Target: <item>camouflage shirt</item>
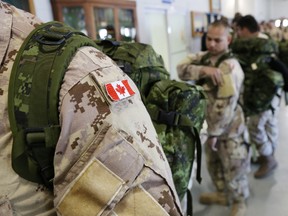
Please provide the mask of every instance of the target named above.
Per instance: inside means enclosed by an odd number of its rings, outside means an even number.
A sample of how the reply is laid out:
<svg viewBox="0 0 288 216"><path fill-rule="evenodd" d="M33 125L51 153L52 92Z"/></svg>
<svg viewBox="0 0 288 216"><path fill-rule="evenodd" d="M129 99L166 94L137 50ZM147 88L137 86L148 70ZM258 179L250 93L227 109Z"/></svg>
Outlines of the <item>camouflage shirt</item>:
<svg viewBox="0 0 288 216"><path fill-rule="evenodd" d="M56 148L54 163L55 170L54 189L54 195L43 186L27 181L16 174L11 167L11 151L13 139L9 123L7 102L9 80L12 66L18 50L26 36L40 21L31 15L8 5L0 1L1 24L0 51L1 66L0 73L0 160L1 164L0 183L0 215L21 215L142 215L182 215L169 166L150 118L141 100L136 86L110 59L97 49L90 47L84 47L78 50L67 71L60 92L59 105L61 132ZM110 83L127 80L135 95L114 102L104 86Z"/></svg>
<svg viewBox="0 0 288 216"><path fill-rule="evenodd" d="M238 61L234 58L228 58L230 59L223 60L218 67L220 69L224 83L220 86L216 86L208 79L203 85L203 86L208 98L206 119L208 127L207 131L210 136L232 137L236 136L244 130L244 120L242 111L238 104L238 101L244 77L244 74ZM205 65L197 65L192 63L201 61L199 60L208 52L201 52L199 53L189 55L177 65L177 71L180 78L184 80L198 80L202 79L204 75L200 69ZM214 66L220 56L215 56L209 59L209 65L204 66Z"/></svg>

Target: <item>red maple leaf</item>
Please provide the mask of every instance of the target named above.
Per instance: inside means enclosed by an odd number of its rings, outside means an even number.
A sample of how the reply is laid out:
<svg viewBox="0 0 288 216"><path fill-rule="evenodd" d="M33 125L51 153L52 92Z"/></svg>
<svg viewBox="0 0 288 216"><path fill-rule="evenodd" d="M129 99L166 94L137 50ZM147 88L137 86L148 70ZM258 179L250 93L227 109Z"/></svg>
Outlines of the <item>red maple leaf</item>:
<svg viewBox="0 0 288 216"><path fill-rule="evenodd" d="M125 89L125 87L118 84L117 84L116 88L117 86L116 91L120 94L125 94L126 87Z"/></svg>

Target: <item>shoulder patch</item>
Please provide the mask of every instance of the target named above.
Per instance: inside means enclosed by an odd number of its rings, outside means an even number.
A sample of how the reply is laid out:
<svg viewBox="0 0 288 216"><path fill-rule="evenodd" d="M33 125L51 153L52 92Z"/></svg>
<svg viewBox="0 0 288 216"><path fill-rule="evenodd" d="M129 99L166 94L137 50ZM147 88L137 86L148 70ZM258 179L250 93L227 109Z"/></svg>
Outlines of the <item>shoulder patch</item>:
<svg viewBox="0 0 288 216"><path fill-rule="evenodd" d="M129 80L123 79L125 80L116 81L109 83L105 84L105 88L106 92L110 98L110 99L114 101L118 101L129 97L135 94L135 92L131 87L128 81Z"/></svg>

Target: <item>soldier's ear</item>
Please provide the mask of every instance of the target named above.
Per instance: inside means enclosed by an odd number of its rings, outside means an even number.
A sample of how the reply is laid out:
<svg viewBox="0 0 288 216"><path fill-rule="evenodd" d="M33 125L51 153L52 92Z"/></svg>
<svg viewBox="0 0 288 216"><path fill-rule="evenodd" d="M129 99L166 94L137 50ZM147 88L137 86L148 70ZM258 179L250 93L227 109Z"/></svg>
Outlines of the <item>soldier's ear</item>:
<svg viewBox="0 0 288 216"><path fill-rule="evenodd" d="M232 36L230 32L227 37L228 43L229 44L230 44L232 40Z"/></svg>

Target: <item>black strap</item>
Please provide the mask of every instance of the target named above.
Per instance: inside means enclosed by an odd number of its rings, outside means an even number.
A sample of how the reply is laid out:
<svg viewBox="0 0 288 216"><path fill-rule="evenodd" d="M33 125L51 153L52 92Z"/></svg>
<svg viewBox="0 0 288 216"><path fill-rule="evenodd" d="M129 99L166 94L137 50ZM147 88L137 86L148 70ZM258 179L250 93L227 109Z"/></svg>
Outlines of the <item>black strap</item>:
<svg viewBox="0 0 288 216"><path fill-rule="evenodd" d="M196 145L197 159L196 157L197 164L196 179L198 182L200 184L202 180L201 173L201 167L202 151L202 147L200 137L198 132L196 128L194 126L192 130L195 135L196 139Z"/></svg>
<svg viewBox="0 0 288 216"><path fill-rule="evenodd" d="M187 194L186 192L187 196L187 211L186 209L187 216L193 216L193 199L191 191L190 192L189 188L187 188Z"/></svg>

